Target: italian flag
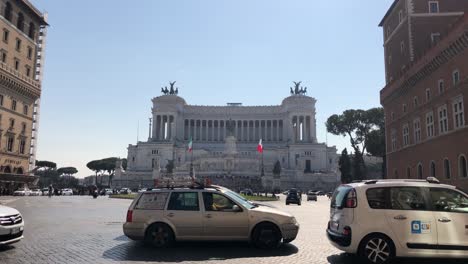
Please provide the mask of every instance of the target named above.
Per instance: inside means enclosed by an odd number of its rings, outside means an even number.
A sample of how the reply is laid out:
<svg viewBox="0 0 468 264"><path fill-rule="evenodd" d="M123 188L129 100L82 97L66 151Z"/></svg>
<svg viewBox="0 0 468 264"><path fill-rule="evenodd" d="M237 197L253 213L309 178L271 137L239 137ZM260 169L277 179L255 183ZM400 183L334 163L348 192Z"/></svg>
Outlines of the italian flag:
<svg viewBox="0 0 468 264"><path fill-rule="evenodd" d="M262 140L261 138L258 144L257 149L257 150L259 153L263 153L263 149Z"/></svg>
<svg viewBox="0 0 468 264"><path fill-rule="evenodd" d="M192 152L192 148L193 142L192 144L192 139L190 136L190 139L188 143L188 150L187 148L188 152Z"/></svg>

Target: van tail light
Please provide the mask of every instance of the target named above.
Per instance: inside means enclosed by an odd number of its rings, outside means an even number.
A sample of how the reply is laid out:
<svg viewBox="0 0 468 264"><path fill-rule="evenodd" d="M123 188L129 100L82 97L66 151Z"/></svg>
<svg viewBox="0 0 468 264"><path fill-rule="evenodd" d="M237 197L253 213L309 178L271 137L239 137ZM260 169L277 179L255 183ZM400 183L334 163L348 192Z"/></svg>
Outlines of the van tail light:
<svg viewBox="0 0 468 264"><path fill-rule="evenodd" d="M351 236L351 228L348 226L347 226L343 228L343 235L349 236L350 234Z"/></svg>
<svg viewBox="0 0 468 264"><path fill-rule="evenodd" d="M347 195L347 197L345 203L345 207L348 208L356 208L357 206L357 197L355 189L351 189Z"/></svg>
<svg viewBox="0 0 468 264"><path fill-rule="evenodd" d="M132 222L133 216L133 211L131 210L129 210L127 211L126 222Z"/></svg>

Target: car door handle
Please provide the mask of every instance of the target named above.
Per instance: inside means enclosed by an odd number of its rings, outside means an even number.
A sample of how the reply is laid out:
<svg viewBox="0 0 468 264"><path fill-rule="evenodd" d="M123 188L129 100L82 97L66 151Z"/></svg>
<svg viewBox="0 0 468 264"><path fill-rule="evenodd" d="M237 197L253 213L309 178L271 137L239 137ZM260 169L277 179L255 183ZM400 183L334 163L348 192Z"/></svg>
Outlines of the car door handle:
<svg viewBox="0 0 468 264"><path fill-rule="evenodd" d="M175 216L174 215L174 213L170 213L166 216L171 217Z"/></svg>
<svg viewBox="0 0 468 264"><path fill-rule="evenodd" d="M441 218L437 220L440 222L445 223L451 222L451 220L447 218L443 217L445 218Z"/></svg>
<svg viewBox="0 0 468 264"><path fill-rule="evenodd" d="M212 215L210 214L206 214L205 217L208 218L212 218Z"/></svg>
<svg viewBox="0 0 468 264"><path fill-rule="evenodd" d="M399 216L395 216L394 219L397 220L405 220L408 218L406 216L402 215L397 215Z"/></svg>

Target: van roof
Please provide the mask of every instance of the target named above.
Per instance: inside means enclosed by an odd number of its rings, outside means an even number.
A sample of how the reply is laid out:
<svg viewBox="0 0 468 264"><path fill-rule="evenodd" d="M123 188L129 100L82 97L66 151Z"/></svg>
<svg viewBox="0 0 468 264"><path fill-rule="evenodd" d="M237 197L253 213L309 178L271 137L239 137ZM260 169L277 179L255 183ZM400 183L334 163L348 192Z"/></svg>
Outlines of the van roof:
<svg viewBox="0 0 468 264"><path fill-rule="evenodd" d="M369 180L357 181L347 184L343 184L353 187L361 187L368 186L370 187L374 185L385 186L409 186L432 187L442 187L455 189L456 187L452 185L442 184L434 177L429 177L425 180L417 179L383 179Z"/></svg>

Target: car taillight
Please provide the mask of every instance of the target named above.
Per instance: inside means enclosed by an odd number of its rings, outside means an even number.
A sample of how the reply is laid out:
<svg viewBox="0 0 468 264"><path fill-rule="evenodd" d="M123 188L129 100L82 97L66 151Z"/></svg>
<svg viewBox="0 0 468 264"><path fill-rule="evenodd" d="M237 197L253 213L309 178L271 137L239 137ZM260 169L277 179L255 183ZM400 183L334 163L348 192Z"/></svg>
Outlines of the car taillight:
<svg viewBox="0 0 468 264"><path fill-rule="evenodd" d="M133 211L131 210L129 210L127 211L126 222L132 222L133 215Z"/></svg>
<svg viewBox="0 0 468 264"><path fill-rule="evenodd" d="M355 189L351 189L348 194L346 199L345 206L347 208L356 208L357 206L357 197Z"/></svg>
<svg viewBox="0 0 468 264"><path fill-rule="evenodd" d="M347 226L343 228L343 235L347 235L345 236L351 235L351 228L348 226Z"/></svg>

